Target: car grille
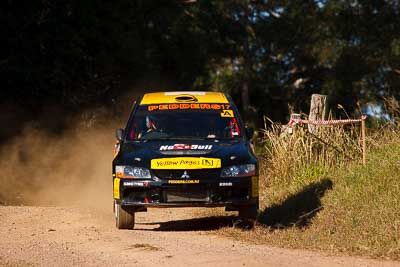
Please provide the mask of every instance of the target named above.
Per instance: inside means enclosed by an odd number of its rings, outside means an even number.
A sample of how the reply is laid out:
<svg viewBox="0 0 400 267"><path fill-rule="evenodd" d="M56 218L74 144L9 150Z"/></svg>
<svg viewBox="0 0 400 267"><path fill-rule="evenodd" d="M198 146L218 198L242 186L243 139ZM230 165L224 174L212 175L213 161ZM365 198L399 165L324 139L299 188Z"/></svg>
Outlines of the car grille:
<svg viewBox="0 0 400 267"><path fill-rule="evenodd" d="M167 202L190 202L197 201L206 202L209 200L207 194L208 193L204 190L192 190L186 189L185 191L181 191L167 190Z"/></svg>
<svg viewBox="0 0 400 267"><path fill-rule="evenodd" d="M212 179L219 178L221 170L219 169L200 169L198 170L152 170L155 176L161 179L183 179L181 178L188 179ZM184 173L188 175L188 177L182 177Z"/></svg>

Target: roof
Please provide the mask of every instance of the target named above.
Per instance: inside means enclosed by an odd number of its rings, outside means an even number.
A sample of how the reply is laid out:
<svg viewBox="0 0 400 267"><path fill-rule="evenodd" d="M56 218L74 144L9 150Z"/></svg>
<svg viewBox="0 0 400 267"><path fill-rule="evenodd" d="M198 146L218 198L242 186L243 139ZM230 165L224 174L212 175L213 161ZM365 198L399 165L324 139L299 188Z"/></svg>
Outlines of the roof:
<svg viewBox="0 0 400 267"><path fill-rule="evenodd" d="M177 91L175 92L168 92L148 93L144 95L140 103L141 105L156 104L181 103L229 103L229 102L224 93L218 92L191 91Z"/></svg>

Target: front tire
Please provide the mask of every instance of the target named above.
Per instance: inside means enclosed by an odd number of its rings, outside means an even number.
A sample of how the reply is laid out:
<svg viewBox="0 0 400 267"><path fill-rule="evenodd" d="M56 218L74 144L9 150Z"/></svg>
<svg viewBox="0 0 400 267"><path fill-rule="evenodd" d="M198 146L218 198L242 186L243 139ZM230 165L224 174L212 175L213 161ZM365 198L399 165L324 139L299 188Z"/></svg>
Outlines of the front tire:
<svg viewBox="0 0 400 267"><path fill-rule="evenodd" d="M130 229L130 230L134 228L135 218L135 212L133 208L131 209L126 208L128 207L122 206L120 205L115 202L114 209L115 213L116 227L119 229Z"/></svg>

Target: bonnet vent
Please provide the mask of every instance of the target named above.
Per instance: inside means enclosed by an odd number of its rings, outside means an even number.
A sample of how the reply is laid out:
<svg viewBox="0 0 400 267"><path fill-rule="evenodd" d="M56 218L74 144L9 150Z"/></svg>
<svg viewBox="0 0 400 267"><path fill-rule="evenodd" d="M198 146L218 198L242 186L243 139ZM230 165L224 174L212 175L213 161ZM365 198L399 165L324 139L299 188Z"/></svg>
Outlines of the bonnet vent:
<svg viewBox="0 0 400 267"><path fill-rule="evenodd" d="M175 100L178 102L197 102L198 100L195 96L187 94L183 95L180 95L175 97Z"/></svg>

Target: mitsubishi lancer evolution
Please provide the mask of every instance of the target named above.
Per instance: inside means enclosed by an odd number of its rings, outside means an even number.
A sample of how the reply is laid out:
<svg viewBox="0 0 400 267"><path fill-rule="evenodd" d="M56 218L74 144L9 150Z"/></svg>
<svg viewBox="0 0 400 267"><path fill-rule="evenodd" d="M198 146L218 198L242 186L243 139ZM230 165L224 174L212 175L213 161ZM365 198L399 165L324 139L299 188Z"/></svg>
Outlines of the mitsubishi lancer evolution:
<svg viewBox="0 0 400 267"><path fill-rule="evenodd" d="M238 211L239 217L253 222L257 216L258 204L258 164L251 145L253 129L245 127L237 109L229 96L223 93L195 91L191 92L172 92L148 93L138 98L134 104L125 129L116 130L116 142L112 167L114 210L117 229L134 229L135 212L147 212L147 208L166 207L224 207L229 211Z"/></svg>

